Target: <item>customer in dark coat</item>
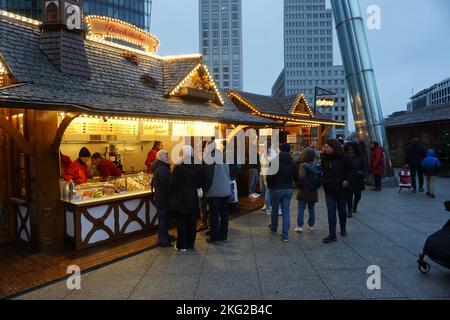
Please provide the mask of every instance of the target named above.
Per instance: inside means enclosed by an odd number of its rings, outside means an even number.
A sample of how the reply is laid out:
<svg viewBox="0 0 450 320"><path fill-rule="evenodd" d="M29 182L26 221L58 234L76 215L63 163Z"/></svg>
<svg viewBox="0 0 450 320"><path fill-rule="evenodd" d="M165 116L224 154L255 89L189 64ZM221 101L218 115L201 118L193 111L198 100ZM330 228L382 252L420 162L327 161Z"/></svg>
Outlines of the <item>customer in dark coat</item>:
<svg viewBox="0 0 450 320"><path fill-rule="evenodd" d="M350 177L349 176L350 188L348 203L348 217L352 217L352 213L356 213L358 205L361 199L362 192L365 188L365 183L364 181L368 174L367 160L360 154L360 150L355 142L350 142L345 145L344 150L346 154L352 162L354 168Z"/></svg>
<svg viewBox="0 0 450 320"><path fill-rule="evenodd" d="M337 225L336 211L338 212L341 232L341 236L345 237L347 235L346 226L347 214L346 210L348 197L350 192L350 177L354 169L351 160L346 156L340 143L336 140L328 140L324 146L324 150L322 162L323 177L322 182L324 189L328 213L329 235L323 239L323 243L329 243L337 241L336 234L336 223Z"/></svg>
<svg viewBox="0 0 450 320"><path fill-rule="evenodd" d="M187 249L194 249L194 245L196 236L196 222L200 211L199 206L198 188L201 188L201 165L194 164L193 149L190 145L183 148L184 157L175 166L170 181L170 198L171 210L175 213L177 221L178 237L175 249L179 251L187 251Z"/></svg>
<svg viewBox="0 0 450 320"><path fill-rule="evenodd" d="M168 227L170 218L169 195L170 176L171 176L168 152L164 150L160 150L156 156L156 160L151 165L151 169L153 173L152 185L155 195L155 204L157 209L158 219L158 245L162 247L167 247L171 245L172 237L169 236L168 231Z"/></svg>
<svg viewBox="0 0 450 320"><path fill-rule="evenodd" d="M315 205L318 201L318 190L313 190L308 187L307 183L308 175L311 173L309 168L314 165L316 157L316 149L309 147L303 150L301 154L299 170L299 182L298 184L299 188L297 196L298 204L298 215L296 232L302 232L304 225L304 212L307 206L308 208L309 215L308 226L310 231L314 231L315 221Z"/></svg>
<svg viewBox="0 0 450 320"><path fill-rule="evenodd" d="M411 139L407 144L405 151L405 159L404 163L409 165L412 181L413 193L417 192L417 183L416 178L418 178L419 184L419 192L424 192L424 175L421 163L426 156L426 151L424 147L420 144L420 140L416 138L417 139Z"/></svg>
<svg viewBox="0 0 450 320"><path fill-rule="evenodd" d="M290 145L286 143L280 146L280 154L278 155L278 159L274 159L275 164L278 160L279 166L278 172L274 175L268 175L267 178L268 187L270 191L272 208L270 229L272 233L276 233L278 226L278 216L279 208L281 207L283 223L282 241L287 242L290 225L290 204L293 192L293 183L298 181L298 175L295 163L290 153Z"/></svg>

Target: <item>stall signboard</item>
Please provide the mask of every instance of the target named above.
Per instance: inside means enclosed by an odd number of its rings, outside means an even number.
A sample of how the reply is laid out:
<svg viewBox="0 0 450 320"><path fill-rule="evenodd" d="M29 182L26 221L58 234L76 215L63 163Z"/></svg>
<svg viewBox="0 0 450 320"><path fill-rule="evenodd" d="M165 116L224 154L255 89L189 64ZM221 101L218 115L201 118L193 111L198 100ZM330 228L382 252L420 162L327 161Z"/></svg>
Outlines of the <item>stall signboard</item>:
<svg viewBox="0 0 450 320"><path fill-rule="evenodd" d="M114 18L93 15L89 15L84 18L88 27L88 35L91 36L103 39L116 39L140 46L146 51L155 54L159 45L159 40L153 35L128 23Z"/></svg>
<svg viewBox="0 0 450 320"><path fill-rule="evenodd" d="M287 143L292 144L297 143L297 136L295 135L288 135L287 138Z"/></svg>
<svg viewBox="0 0 450 320"><path fill-rule="evenodd" d="M167 122L148 122L144 121L142 125L142 129L141 140L148 141L154 140L162 137L166 137L169 136L169 123Z"/></svg>
<svg viewBox="0 0 450 320"><path fill-rule="evenodd" d="M65 132L63 140L66 141L72 141L83 142L92 140L101 141L116 140L121 141L134 141L138 140L138 121L130 120L109 119L105 120L101 118L92 118L80 117L73 120Z"/></svg>
<svg viewBox="0 0 450 320"><path fill-rule="evenodd" d="M272 136L272 130L271 128L267 128L265 129L260 129L259 132L260 136Z"/></svg>
<svg viewBox="0 0 450 320"><path fill-rule="evenodd" d="M192 136L203 137L211 137L215 136L215 124L201 123L186 124L184 123L172 123L172 135L179 137L188 137Z"/></svg>

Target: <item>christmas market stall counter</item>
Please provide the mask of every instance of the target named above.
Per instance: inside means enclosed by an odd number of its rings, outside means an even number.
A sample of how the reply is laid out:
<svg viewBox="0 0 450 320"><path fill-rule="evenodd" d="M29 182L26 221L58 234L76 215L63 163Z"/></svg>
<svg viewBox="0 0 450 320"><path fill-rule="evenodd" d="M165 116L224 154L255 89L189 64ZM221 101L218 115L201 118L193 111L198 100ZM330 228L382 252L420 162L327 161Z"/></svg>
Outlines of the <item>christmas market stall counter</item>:
<svg viewBox="0 0 450 320"><path fill-rule="evenodd" d="M150 231L157 223L156 209L152 202L152 192L150 188L150 182L151 176L146 173L127 175L102 182L90 182L72 187L69 183L62 182L62 197L65 220L65 238L75 244L76 251L133 235Z"/></svg>

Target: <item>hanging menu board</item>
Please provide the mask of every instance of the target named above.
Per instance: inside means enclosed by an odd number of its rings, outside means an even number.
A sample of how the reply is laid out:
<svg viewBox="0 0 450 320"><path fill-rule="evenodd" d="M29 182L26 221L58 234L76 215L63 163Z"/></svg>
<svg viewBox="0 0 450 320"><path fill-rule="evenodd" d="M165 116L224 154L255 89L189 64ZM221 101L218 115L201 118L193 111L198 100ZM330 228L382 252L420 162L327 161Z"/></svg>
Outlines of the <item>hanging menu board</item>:
<svg viewBox="0 0 450 320"><path fill-rule="evenodd" d="M196 136L199 137L211 137L215 136L215 124L201 123L188 124L172 123L172 132L173 136L184 137Z"/></svg>
<svg viewBox="0 0 450 320"><path fill-rule="evenodd" d="M138 121L126 120L108 119L105 122L103 119L79 117L73 120L65 132L63 139L65 141L78 141L82 142L89 141L133 141L138 139Z"/></svg>
<svg viewBox="0 0 450 320"><path fill-rule="evenodd" d="M142 124L142 132L140 140L144 141L148 141L157 140L158 138L165 137L169 136L169 123L167 122L147 122L145 120Z"/></svg>

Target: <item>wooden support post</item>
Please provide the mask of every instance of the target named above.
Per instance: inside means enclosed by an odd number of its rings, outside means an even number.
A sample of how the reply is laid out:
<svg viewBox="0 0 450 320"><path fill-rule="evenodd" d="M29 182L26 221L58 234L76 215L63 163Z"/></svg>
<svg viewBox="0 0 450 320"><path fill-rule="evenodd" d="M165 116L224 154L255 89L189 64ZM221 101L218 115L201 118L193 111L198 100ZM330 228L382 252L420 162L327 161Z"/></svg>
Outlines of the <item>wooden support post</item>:
<svg viewBox="0 0 450 320"><path fill-rule="evenodd" d="M12 124L4 115L0 115L0 127L2 127L11 137L23 153L28 155L33 153L34 151L34 147L32 143L25 139L25 138Z"/></svg>

